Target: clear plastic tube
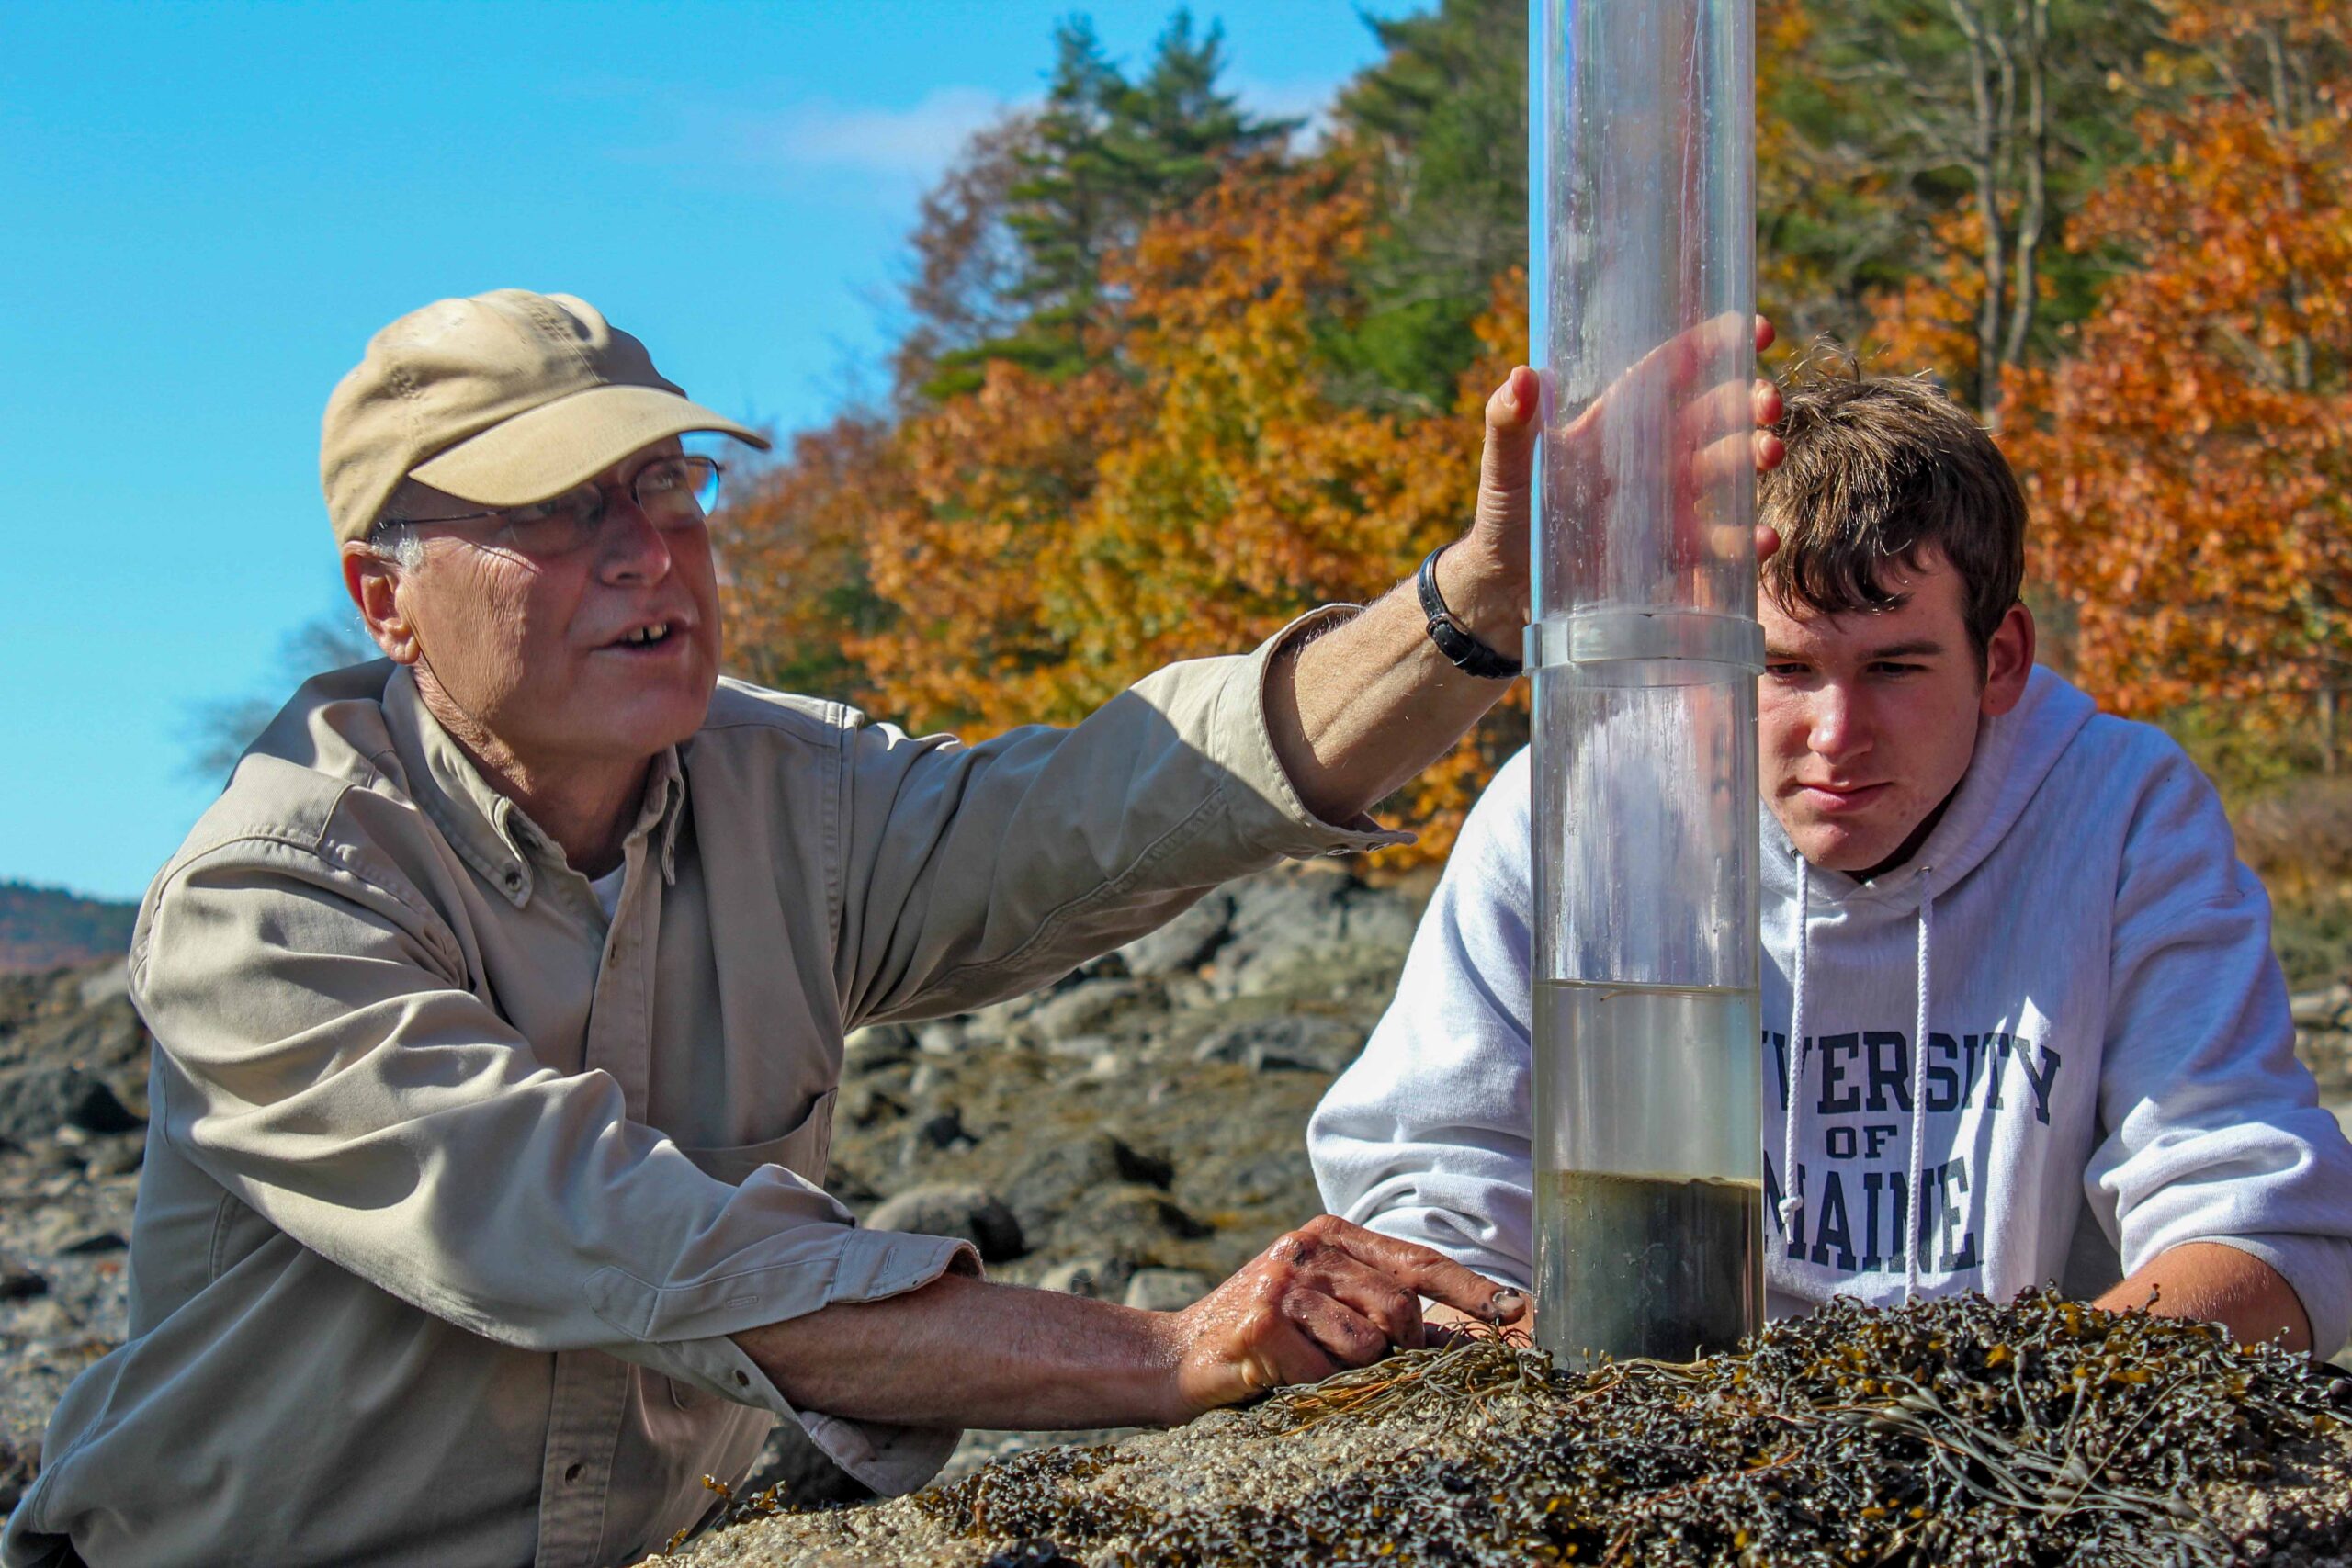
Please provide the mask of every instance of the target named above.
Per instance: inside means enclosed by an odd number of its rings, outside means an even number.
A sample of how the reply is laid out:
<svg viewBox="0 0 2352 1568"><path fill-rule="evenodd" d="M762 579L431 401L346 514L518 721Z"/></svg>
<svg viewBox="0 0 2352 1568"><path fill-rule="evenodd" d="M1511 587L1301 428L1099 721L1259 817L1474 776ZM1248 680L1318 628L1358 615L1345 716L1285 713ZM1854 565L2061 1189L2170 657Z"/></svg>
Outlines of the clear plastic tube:
<svg viewBox="0 0 2352 1568"><path fill-rule="evenodd" d="M1531 36L1532 333L1546 390L1528 662L1534 681L1536 1289L1539 1342L1571 1364L1595 1353L1679 1359L1726 1348L1761 1325L1756 679L1763 660L1756 606L1748 390L1753 372L1752 0L1532 0Z"/></svg>

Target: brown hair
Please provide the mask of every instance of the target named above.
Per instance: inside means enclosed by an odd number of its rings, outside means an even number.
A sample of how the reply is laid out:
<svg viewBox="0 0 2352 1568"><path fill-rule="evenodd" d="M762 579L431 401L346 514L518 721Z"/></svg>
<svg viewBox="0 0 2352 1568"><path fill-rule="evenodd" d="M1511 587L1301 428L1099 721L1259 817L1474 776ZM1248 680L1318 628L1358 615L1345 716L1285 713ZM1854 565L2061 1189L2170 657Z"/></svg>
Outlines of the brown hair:
<svg viewBox="0 0 2352 1568"><path fill-rule="evenodd" d="M1849 360L1833 369L1803 367L1784 390L1784 414L1774 428L1787 445L1787 458L1758 485L1758 520L1779 530L1782 546L1762 569L1762 586L1775 600L1829 616L1891 608L1901 599L1880 585L1880 572L1891 562L1917 568L1928 551L1950 562L1961 580L1966 628L1980 657L2021 590L2026 503L2012 469L1981 424L1925 378L1865 376Z"/></svg>

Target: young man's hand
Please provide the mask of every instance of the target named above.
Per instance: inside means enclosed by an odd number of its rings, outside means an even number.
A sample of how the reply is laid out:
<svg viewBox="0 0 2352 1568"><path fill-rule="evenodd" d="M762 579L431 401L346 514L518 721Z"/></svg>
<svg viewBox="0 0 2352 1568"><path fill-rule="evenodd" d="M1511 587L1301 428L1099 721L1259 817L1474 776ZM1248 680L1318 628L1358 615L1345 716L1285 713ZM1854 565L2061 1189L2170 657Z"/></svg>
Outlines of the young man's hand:
<svg viewBox="0 0 2352 1568"><path fill-rule="evenodd" d="M1427 1296L1469 1319L1498 1325L1515 1323L1526 1313L1526 1299L1422 1247L1377 1234L1326 1214L1283 1236L1204 1299L1168 1318L1161 1331L1175 1352L1173 1422L1288 1384L1307 1383L1379 1359L1393 1348L1419 1348L1426 1341L1419 1297Z"/></svg>

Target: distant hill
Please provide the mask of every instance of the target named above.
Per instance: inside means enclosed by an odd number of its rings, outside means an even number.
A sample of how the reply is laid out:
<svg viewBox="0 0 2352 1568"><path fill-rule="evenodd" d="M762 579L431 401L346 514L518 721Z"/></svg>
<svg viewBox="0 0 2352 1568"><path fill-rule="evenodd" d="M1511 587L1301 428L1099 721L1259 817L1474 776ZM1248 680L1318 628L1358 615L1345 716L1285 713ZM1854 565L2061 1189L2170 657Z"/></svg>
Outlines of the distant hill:
<svg viewBox="0 0 2352 1568"><path fill-rule="evenodd" d="M87 898L64 890L0 880L0 972L40 970L78 964L127 951L137 909L136 904Z"/></svg>

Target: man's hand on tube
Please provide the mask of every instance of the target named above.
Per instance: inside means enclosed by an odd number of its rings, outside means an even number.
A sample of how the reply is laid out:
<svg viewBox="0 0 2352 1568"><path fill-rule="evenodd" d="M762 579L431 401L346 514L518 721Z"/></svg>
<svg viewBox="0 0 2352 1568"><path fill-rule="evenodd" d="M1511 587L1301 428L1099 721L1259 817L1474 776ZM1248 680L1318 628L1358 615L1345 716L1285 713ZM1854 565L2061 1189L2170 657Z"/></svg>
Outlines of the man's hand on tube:
<svg viewBox="0 0 2352 1568"><path fill-rule="evenodd" d="M1329 821L1349 822L1438 759L1500 697L1509 682L1470 675L1453 667L1430 640L1415 586L1408 581L1329 633L1282 650L1266 685L1266 718L1273 747L1305 805ZM1611 417L1671 416L1692 461L1677 490L1697 495L1725 476L1727 464L1770 469L1785 456L1781 442L1767 429L1781 413L1777 388L1745 375L1723 378L1722 334L1751 333L1759 350L1773 339L1770 323L1724 316L1703 323L1653 351L1552 439L1560 443L1603 440ZM1516 661L1529 613L1532 468L1543 412L1541 377L1523 365L1513 369L1487 400L1477 501L1469 527L1439 558L1434 576L1445 608L1487 649ZM1690 519L1693 549L1732 547L1709 533L1695 503ZM1777 547L1777 536L1759 527L1754 543L1760 558Z"/></svg>

